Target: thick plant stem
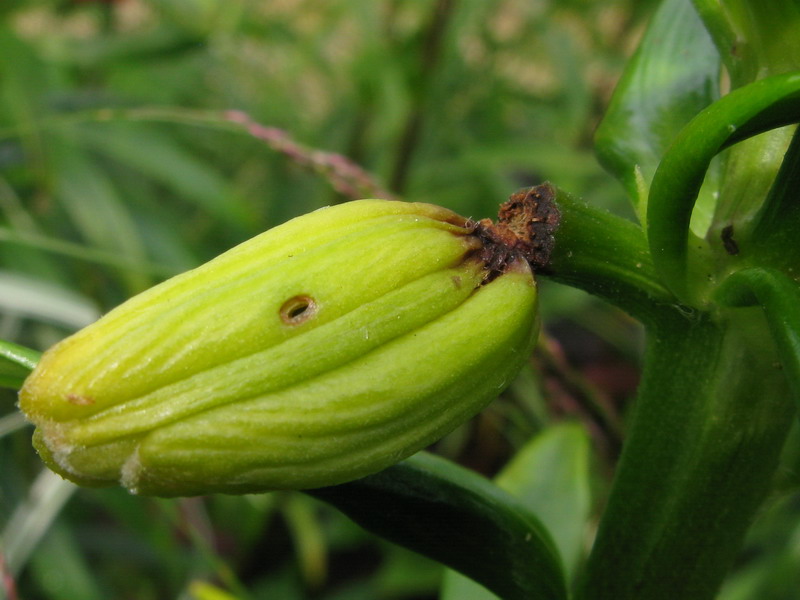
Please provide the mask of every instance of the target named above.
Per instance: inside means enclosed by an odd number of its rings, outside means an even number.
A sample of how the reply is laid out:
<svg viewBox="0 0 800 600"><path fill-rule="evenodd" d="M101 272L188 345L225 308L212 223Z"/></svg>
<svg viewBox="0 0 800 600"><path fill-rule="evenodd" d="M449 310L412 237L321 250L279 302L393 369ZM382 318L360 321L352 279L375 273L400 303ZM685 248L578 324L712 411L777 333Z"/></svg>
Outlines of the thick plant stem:
<svg viewBox="0 0 800 600"><path fill-rule="evenodd" d="M678 301L659 280L654 268L642 229L634 223L605 211L597 209L559 189L553 188L555 206L559 214L558 226L554 234L554 242L548 265L541 272L554 280L587 291L615 305L644 323L648 323L670 307L678 306Z"/></svg>
<svg viewBox="0 0 800 600"><path fill-rule="evenodd" d="M601 599L698 600L713 598L733 560L754 514L768 492L794 411L761 316L755 309L737 309L715 318L703 313L690 321L676 313L648 326L648 353L642 386L610 498L577 597L583 600Z"/></svg>
<svg viewBox="0 0 800 600"><path fill-rule="evenodd" d="M477 223L476 231L487 247L501 249L491 262L502 262L512 256L520 255L527 260L534 272L593 294L613 304L646 323L678 305L677 300L657 278L642 229L637 225L623 218L593 207L548 183L515 192L500 208L497 225L487 218Z"/></svg>

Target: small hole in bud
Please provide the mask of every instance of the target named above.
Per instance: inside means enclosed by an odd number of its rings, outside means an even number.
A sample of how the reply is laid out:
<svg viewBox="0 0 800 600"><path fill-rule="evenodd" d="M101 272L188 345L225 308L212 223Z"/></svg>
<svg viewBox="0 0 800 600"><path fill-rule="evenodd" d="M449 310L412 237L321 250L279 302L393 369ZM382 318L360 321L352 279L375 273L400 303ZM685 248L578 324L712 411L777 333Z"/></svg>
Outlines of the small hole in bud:
<svg viewBox="0 0 800 600"><path fill-rule="evenodd" d="M284 324L289 325L298 325L312 318L316 313L317 307L314 299L306 295L298 295L287 300L281 307L279 311L280 317Z"/></svg>

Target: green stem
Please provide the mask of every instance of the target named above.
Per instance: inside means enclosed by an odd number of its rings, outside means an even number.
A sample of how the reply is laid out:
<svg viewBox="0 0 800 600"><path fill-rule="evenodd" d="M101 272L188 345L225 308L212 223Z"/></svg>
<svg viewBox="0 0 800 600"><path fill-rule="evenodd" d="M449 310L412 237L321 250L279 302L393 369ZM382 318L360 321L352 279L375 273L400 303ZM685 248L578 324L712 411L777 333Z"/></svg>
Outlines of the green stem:
<svg viewBox="0 0 800 600"><path fill-rule="evenodd" d="M736 554L751 519L768 492L792 418L793 406L789 400L783 375L776 367L775 353L758 309L739 309L734 318L701 314L690 320L670 315L649 328L647 358L640 393L613 487L585 573L578 597L582 600L600 599L699 600L713 597Z"/></svg>
<svg viewBox="0 0 800 600"><path fill-rule="evenodd" d="M673 310L677 303L675 297L662 285L654 268L642 229L632 222L603 210L596 209L560 190L556 190L555 203L560 216L558 228L554 233L555 244L545 274L553 280L581 289L597 296L624 310L645 323L657 318L665 309Z"/></svg>

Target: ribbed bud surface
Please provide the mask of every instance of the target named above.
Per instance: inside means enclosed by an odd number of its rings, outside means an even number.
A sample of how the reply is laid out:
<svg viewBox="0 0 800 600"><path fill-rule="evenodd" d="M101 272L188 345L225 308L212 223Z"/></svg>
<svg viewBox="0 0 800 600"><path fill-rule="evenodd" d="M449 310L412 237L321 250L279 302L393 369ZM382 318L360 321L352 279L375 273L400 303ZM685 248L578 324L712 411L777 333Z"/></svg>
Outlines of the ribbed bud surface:
<svg viewBox="0 0 800 600"><path fill-rule="evenodd" d="M135 297L46 352L20 392L20 408L37 427L33 441L46 463L64 476L83 485L121 484L137 493L167 496L309 488L339 483L380 470L431 443L480 410L500 393L528 357L535 335L536 288L525 260L513 260L502 273L487 277L483 243L472 222L434 205L365 200L312 212L255 237L201 267L171 279Z"/></svg>

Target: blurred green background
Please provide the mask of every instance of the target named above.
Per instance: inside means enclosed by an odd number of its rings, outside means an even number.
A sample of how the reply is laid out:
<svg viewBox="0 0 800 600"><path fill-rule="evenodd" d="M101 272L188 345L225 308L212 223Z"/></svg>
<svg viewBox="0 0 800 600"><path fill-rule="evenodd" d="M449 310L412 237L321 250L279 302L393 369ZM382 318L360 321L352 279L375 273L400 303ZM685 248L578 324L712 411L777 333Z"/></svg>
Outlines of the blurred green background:
<svg viewBox="0 0 800 600"><path fill-rule="evenodd" d="M622 188L596 164L591 135L656 2L628 0L326 0L118 0L3 0L0 4L0 338L43 349L134 294L175 273L181 272L276 224L319 207L367 195L437 203L474 218L494 217L498 204L518 188L548 180L598 206L628 215ZM443 570L434 563L369 536L330 508L299 493L164 501L132 497L122 490L77 490L45 472L30 446L30 431L15 410L15 392L0 389L0 564L8 597L67 599L133 598L436 599ZM529 368L485 413L438 444L436 450L491 476L531 436L566 418L585 424L594 441L593 487L599 508L619 448L622 417L635 389L641 341L639 327L622 314L573 290L542 282L542 310L547 333ZM797 569L798 557L787 556L786 526L800 511L797 501L780 507L743 560L743 572ZM794 552L800 555L800 529L794 528ZM734 581L731 599L744 588Z"/></svg>

